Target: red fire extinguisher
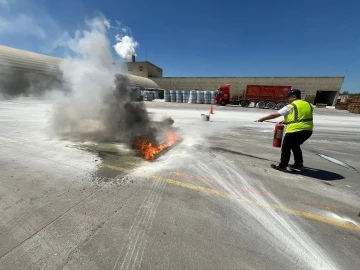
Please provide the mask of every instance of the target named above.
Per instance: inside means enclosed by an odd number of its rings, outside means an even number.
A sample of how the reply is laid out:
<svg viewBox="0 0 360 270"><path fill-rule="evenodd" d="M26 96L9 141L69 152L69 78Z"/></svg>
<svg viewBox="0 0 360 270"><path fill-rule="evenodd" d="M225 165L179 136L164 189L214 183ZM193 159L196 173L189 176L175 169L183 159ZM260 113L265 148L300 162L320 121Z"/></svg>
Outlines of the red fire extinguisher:
<svg viewBox="0 0 360 270"><path fill-rule="evenodd" d="M274 134L273 143L273 147L281 147L282 143L284 129L284 125L281 123L279 123L275 125Z"/></svg>

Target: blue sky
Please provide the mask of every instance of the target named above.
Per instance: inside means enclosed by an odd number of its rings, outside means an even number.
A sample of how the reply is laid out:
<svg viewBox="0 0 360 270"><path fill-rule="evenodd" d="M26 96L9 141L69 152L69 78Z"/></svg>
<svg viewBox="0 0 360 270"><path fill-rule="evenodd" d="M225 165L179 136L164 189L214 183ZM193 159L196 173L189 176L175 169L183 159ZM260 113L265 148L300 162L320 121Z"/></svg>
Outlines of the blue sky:
<svg viewBox="0 0 360 270"><path fill-rule="evenodd" d="M65 0L61 1L43 0L0 0L0 44L57 56L61 56L58 50L52 50L51 43L65 31L74 31L83 27L85 19L96 15L100 12L112 22L117 20L131 29L131 34L140 45L137 49L137 61L148 60L163 68L165 76L341 76L346 75L342 90L353 92L360 92L360 1L352 0L337 1L333 0L276 0L232 1L228 0L216 1L191 1L139 0L135 1L109 0L95 1Z"/></svg>

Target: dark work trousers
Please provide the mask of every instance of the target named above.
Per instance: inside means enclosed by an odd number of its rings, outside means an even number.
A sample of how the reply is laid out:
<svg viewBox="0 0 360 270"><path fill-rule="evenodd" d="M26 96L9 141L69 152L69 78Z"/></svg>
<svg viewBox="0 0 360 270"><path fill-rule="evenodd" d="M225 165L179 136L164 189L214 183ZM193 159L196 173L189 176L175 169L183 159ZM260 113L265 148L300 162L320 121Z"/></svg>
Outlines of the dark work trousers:
<svg viewBox="0 0 360 270"><path fill-rule="evenodd" d="M288 166L290 159L292 150L294 157L294 164L298 165L303 163L302 151L301 150L300 145L302 145L305 141L311 137L312 133L312 131L304 130L306 131L301 131L290 133L286 133L283 140L281 152L281 161L279 165L279 166L284 168Z"/></svg>

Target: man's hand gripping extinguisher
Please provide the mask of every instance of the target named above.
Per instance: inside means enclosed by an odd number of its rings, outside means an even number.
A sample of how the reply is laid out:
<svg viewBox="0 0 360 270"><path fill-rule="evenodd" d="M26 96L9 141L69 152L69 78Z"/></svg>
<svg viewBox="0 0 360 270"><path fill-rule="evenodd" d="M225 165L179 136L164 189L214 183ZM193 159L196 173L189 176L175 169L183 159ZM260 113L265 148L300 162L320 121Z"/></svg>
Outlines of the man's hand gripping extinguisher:
<svg viewBox="0 0 360 270"><path fill-rule="evenodd" d="M273 143L273 147L281 147L282 143L284 129L284 125L281 123L277 123L275 126L274 132Z"/></svg>

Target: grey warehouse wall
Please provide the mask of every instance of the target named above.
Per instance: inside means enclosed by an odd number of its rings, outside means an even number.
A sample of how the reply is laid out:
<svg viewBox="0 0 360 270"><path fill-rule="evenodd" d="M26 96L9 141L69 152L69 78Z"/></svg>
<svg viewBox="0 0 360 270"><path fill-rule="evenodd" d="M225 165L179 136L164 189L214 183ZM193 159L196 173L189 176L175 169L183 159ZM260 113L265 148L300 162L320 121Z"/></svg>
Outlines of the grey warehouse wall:
<svg viewBox="0 0 360 270"><path fill-rule="evenodd" d="M181 90L190 90L194 89L205 90L212 90L217 89L220 85L229 83L231 85L232 93L241 94L247 85L255 84L256 85L282 85L291 86L294 88L305 90L307 95L316 95L316 92L320 90L333 91L339 92L343 84L344 77L210 77L165 77L161 78L152 78L162 89Z"/></svg>

